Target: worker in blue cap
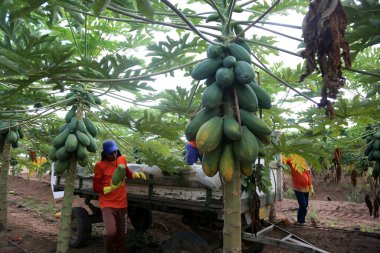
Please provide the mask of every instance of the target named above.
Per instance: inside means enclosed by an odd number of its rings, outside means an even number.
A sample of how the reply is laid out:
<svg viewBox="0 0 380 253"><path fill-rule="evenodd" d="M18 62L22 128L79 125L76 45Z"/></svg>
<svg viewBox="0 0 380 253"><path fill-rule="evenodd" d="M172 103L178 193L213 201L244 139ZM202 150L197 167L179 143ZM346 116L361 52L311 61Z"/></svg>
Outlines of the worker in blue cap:
<svg viewBox="0 0 380 253"><path fill-rule="evenodd" d="M104 236L106 252L109 253L125 253L125 215L127 211L127 193L125 180L116 185L113 184L112 177L119 165L124 165L126 170L125 177L132 179L146 179L144 172L133 172L128 168L126 156L121 155L119 148L113 140L108 140L103 142L103 150L101 154L101 161L97 162L94 169L93 188L94 192L99 193L99 207L101 208L104 226Z"/></svg>

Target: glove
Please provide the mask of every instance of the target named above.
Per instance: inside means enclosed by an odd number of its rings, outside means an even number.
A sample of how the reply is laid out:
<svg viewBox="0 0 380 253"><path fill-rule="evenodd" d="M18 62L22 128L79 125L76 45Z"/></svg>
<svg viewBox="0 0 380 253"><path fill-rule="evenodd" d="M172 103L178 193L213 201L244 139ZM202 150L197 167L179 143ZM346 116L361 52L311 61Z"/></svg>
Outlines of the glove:
<svg viewBox="0 0 380 253"><path fill-rule="evenodd" d="M112 192L116 189L121 187L123 182L121 182L117 185L114 185L112 182L112 180L110 185L103 188L103 193L106 195Z"/></svg>
<svg viewBox="0 0 380 253"><path fill-rule="evenodd" d="M314 194L314 190L313 185L310 185L310 192L309 192L312 197Z"/></svg>
<svg viewBox="0 0 380 253"><path fill-rule="evenodd" d="M146 177L144 173L142 172L136 172L132 174L132 179L142 179L146 180Z"/></svg>

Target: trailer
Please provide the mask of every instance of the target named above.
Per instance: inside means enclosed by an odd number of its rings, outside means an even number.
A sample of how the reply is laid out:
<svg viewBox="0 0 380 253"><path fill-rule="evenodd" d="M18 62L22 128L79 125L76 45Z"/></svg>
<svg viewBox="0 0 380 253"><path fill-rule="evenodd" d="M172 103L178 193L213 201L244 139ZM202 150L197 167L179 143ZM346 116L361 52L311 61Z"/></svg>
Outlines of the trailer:
<svg viewBox="0 0 380 253"><path fill-rule="evenodd" d="M190 171L185 171L179 175L165 176L157 172L157 168L144 165L128 164L132 171L142 171L150 175L147 180L127 179L128 203L128 216L135 230L142 231L148 230L152 222L152 211L158 211L182 215L182 223L190 227L192 231L183 231L175 234L163 244L162 253L174 253L183 251L197 253L211 252L216 249L222 247L222 237L224 206L223 199L223 192L219 177L209 178L204 175L201 167L196 165L192 166ZM70 247L81 247L87 244L91 237L92 224L102 222L101 210L90 201L98 199L98 194L92 191L92 175L85 175L78 172L73 193L84 199L85 203L91 211L90 214L84 207L74 207L72 211L72 221L70 241ZM243 252L247 253L260 252L265 244L274 245L288 249L295 245L294 249L309 252L323 252L305 241L292 236L293 242L286 241L268 237L268 233L258 233L254 235L249 232L251 223L248 194L244 191L241 195L242 239L247 247ZM271 172L272 190L270 194L259 193L260 201L260 220L269 216L271 204L282 196L281 187L281 168L274 168ZM65 176L57 176L53 188L55 192L64 190ZM262 225L266 232L278 230L277 226L263 221Z"/></svg>

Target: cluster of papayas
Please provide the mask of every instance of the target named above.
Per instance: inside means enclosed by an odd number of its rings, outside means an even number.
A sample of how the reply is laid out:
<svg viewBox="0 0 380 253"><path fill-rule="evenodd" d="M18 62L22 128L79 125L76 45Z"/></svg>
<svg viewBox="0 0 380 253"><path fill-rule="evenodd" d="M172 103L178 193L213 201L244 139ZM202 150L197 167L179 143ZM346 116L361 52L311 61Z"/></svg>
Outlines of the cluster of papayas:
<svg viewBox="0 0 380 253"><path fill-rule="evenodd" d="M377 132L372 132L368 134L367 134L362 138L365 138L367 144L364 153L365 156L368 156L368 160L371 161L375 161L375 164L372 172L372 176L376 179L379 177L380 173L380 130L375 131Z"/></svg>
<svg viewBox="0 0 380 253"><path fill-rule="evenodd" d="M252 172L252 166L264 144L269 144L271 140L270 136L272 131L268 125L255 113L260 109L271 109L270 95L255 82L255 74L251 66L251 60L249 52L243 47L236 43L232 43L228 46L210 45L207 51L208 58L200 63L193 69L191 76L196 80L205 80L206 87L202 95L203 108L189 121L185 129L186 138L190 141L196 140L197 147L203 155L203 170L207 176L214 176L219 170L225 182L231 182L236 159L240 160L240 169L243 174L249 176Z"/></svg>
<svg viewBox="0 0 380 253"><path fill-rule="evenodd" d="M78 105L74 104L65 116L65 120L66 124L61 127L60 132L52 141L52 146L49 152L49 159L55 162L55 174L61 174L69 168L70 160L74 155L79 165L83 167L87 165L89 161L89 156L88 152L92 152L95 153L97 148L96 143L94 138L97 136L98 132L97 128L90 119L77 114ZM92 95L91 93L86 93Z"/></svg>
<svg viewBox="0 0 380 253"><path fill-rule="evenodd" d="M13 148L18 148L18 140L23 138L23 133L21 128L16 121L0 121L0 153L2 153L4 144L6 142L12 145Z"/></svg>
<svg viewBox="0 0 380 253"><path fill-rule="evenodd" d="M81 99L85 105L89 108L92 106L90 105L101 105L101 99L97 96L88 91L85 90L79 87L80 88L73 88L70 92L66 94L65 99L67 99L66 105L69 106L76 104L78 104Z"/></svg>

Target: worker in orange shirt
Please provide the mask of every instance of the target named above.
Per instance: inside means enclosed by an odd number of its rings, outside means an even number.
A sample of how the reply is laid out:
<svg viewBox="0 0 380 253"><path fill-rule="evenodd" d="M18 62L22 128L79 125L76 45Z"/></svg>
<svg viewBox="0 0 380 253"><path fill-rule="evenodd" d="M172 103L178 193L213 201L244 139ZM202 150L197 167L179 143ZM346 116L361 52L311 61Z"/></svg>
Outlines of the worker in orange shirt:
<svg viewBox="0 0 380 253"><path fill-rule="evenodd" d="M299 206L297 214L297 225L305 225L305 219L307 212L309 198L309 194L312 196L314 193L314 191L310 174L310 170L305 160L302 156L295 154L291 154L289 157L283 156L283 163L289 165L291 171L292 179L292 187L295 193L297 200Z"/></svg>
<svg viewBox="0 0 380 253"><path fill-rule="evenodd" d="M127 165L127 159L120 152L115 142L111 140L103 141L103 150L101 154L101 161L97 162L94 169L93 186L93 191L99 193L98 202L102 212L104 227L104 236L106 253L125 253L125 217L127 210L127 194L125 181L120 182L118 185L114 185L112 181L112 177L119 164L125 165L127 178L134 179L139 178L146 179L145 174L141 172L132 172Z"/></svg>
<svg viewBox="0 0 380 253"><path fill-rule="evenodd" d="M186 144L186 160L187 164L192 165L197 163L198 159L202 162L202 156L199 151L196 145L196 141L195 140L193 141L188 141Z"/></svg>

